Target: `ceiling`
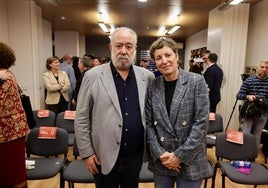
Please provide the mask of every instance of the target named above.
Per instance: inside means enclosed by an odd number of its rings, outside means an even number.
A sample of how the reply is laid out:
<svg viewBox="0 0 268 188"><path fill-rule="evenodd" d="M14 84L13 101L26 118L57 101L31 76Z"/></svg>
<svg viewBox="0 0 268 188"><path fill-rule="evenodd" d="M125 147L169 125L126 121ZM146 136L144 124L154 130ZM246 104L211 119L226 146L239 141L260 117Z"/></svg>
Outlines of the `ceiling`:
<svg viewBox="0 0 268 188"><path fill-rule="evenodd" d="M78 31L80 35L93 36L108 35L108 33L103 32L97 24L100 20L106 24L116 27L121 26L126 26L135 30L139 36L158 36L158 31L161 26L166 26L167 29L176 24L181 25L181 28L172 34L171 37L184 39L208 27L208 21L209 11L227 2L229 0L149 0L145 3L138 2L138 0L36 0L37 5L41 7L42 11L42 17L52 23L53 30L66 31ZM246 0L251 3L251 5L261 1L262 0Z"/></svg>

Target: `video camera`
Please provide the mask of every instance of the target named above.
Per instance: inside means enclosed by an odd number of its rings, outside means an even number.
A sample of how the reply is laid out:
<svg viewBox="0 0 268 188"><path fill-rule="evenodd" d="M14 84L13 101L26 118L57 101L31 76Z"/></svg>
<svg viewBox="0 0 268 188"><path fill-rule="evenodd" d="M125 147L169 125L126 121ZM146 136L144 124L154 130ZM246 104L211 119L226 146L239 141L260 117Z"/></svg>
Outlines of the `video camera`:
<svg viewBox="0 0 268 188"><path fill-rule="evenodd" d="M244 73L240 75L242 76L241 77L242 81L244 81L251 76L250 75L249 73Z"/></svg>

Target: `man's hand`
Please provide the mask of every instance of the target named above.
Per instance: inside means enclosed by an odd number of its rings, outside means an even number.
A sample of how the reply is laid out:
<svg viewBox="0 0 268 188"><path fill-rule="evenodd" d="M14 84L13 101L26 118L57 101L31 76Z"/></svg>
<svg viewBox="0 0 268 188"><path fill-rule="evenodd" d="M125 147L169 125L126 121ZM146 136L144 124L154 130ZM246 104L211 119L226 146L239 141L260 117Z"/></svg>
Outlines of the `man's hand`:
<svg viewBox="0 0 268 188"><path fill-rule="evenodd" d="M251 102L255 100L256 100L256 96L254 95L247 95L246 98L247 99Z"/></svg>
<svg viewBox="0 0 268 188"><path fill-rule="evenodd" d="M100 164L99 160L96 154L94 154L92 155L86 159L84 161L85 164L88 171L89 171L93 174L99 173L97 166L97 165L101 165Z"/></svg>

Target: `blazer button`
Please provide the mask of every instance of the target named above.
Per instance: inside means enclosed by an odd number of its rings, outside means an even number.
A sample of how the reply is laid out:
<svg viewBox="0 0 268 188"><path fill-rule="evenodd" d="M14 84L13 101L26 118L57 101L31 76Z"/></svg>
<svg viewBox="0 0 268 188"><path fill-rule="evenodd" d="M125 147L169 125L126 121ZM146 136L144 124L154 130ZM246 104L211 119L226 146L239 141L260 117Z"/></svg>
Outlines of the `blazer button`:
<svg viewBox="0 0 268 188"><path fill-rule="evenodd" d="M182 125L186 125L188 123L186 121L182 121Z"/></svg>
<svg viewBox="0 0 268 188"><path fill-rule="evenodd" d="M164 141L164 137L162 137L159 139L163 142Z"/></svg>
<svg viewBox="0 0 268 188"><path fill-rule="evenodd" d="M158 123L157 121L154 121L154 122L155 127Z"/></svg>

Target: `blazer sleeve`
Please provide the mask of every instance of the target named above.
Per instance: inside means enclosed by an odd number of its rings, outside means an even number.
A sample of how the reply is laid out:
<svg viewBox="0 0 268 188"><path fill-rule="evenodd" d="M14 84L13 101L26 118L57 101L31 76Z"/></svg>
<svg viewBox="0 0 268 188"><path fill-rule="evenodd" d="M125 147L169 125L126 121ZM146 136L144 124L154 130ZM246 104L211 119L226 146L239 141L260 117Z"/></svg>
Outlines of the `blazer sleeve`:
<svg viewBox="0 0 268 188"><path fill-rule="evenodd" d="M53 75L48 72L44 73L43 72L43 76L45 87L48 91L59 91L61 89L60 85L59 85L54 77L52 77Z"/></svg>
<svg viewBox="0 0 268 188"><path fill-rule="evenodd" d="M62 79L60 79L60 84L63 85L62 90L61 88L61 92L66 92L70 90L71 88L71 86L67 73L63 71L61 71Z"/></svg>

